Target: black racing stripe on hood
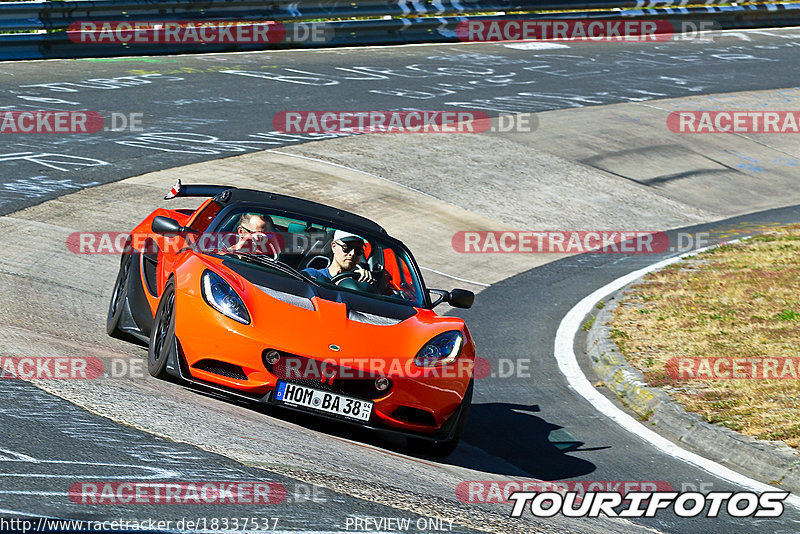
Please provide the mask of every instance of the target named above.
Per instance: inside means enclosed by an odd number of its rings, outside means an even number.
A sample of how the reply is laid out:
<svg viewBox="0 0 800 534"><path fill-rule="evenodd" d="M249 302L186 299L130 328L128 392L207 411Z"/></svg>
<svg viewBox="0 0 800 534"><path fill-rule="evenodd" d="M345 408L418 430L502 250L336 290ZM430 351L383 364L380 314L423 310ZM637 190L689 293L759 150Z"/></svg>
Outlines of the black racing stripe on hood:
<svg viewBox="0 0 800 534"><path fill-rule="evenodd" d="M398 320L401 321L416 315L416 310L411 306L389 302L377 299L342 291L342 292L333 291L341 297L341 302L345 302L350 310L366 313Z"/></svg>
<svg viewBox="0 0 800 534"><path fill-rule="evenodd" d="M252 283L258 285L265 286L273 289L294 295L311 299L316 296L313 286L304 282L276 272L272 272L235 261L224 259L222 264L229 269L235 272Z"/></svg>
<svg viewBox="0 0 800 534"><path fill-rule="evenodd" d="M316 287L304 282L276 272L272 272L235 261L224 259L222 264L254 284L264 286L293 295L310 299L316 296L329 301L345 303L348 309L380 316L402 321L416 315L416 309L408 305L386 301L345 291L340 291L323 287Z"/></svg>

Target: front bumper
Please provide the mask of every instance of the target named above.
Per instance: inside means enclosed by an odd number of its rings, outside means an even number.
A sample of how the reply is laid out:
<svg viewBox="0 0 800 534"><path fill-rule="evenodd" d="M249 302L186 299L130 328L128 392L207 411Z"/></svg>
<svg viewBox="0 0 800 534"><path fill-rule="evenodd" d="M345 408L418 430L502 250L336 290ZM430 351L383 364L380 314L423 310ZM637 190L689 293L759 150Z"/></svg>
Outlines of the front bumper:
<svg viewBox="0 0 800 534"><path fill-rule="evenodd" d="M293 381L272 373L264 361L264 350L274 349L291 356L317 361L318 355L291 352L291 346L304 346L308 352L320 353L319 347L312 348L300 334L279 336L286 346L274 345L275 332L285 332L287 325L303 324L305 310L280 309L282 322L279 329L240 324L211 309L199 295L179 290L176 295L176 307L181 310L176 316L176 335L183 350L184 370L173 365L175 374L182 370L182 379L196 383L215 387L229 395L233 394L252 400L267 398L279 379ZM472 375L474 352L471 345L459 358L458 369L436 375L406 372L406 368L411 362L407 359L374 358L373 362L362 359L353 367L353 358L333 357L318 361L332 362L344 369L349 368L360 376L374 372L369 363L386 363L384 375L392 381L392 386L385 395L364 396L346 392L342 394L374 402L373 414L367 424L355 422L361 426L385 427L418 435L437 435L461 405ZM347 340L356 340L365 335L365 328L371 334L372 344L362 343L353 352L357 354L373 352L377 343L393 347L397 341L384 340L383 334L375 335L376 329L390 327L366 327L361 325L345 324ZM241 371L238 376L224 376L198 367L198 362L212 360L239 367ZM267 317L270 310L256 310L253 317ZM393 373L391 365L399 362L403 371ZM409 353L409 347L397 347L398 353ZM330 307L331 303L323 302L318 304Z"/></svg>
<svg viewBox="0 0 800 534"><path fill-rule="evenodd" d="M167 373L179 380L188 383L201 390L208 391L248 401L260 405L266 405L291 412L309 415L355 428L365 429L384 436L411 437L432 442L448 441L454 437L457 431L456 424L463 410L468 409L462 403L457 408L438 429L422 433L406 428L395 428L387 426L373 424L372 420L368 422L363 422L347 419L308 409L299 408L273 400L274 388L262 395L249 393L198 379L192 376L185 358L181 352L179 342L179 350L175 353L170 353L166 366Z"/></svg>

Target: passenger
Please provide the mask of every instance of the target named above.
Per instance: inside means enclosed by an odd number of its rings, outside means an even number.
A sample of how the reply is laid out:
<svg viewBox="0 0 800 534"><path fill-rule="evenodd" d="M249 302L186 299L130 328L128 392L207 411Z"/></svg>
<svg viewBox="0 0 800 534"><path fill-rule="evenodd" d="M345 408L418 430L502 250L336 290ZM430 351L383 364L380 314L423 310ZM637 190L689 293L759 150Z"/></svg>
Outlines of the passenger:
<svg viewBox="0 0 800 534"><path fill-rule="evenodd" d="M276 245L277 241L277 234L272 219L268 216L255 213L245 213L240 216L237 226L238 241L232 246L227 249L226 253L233 253L237 252L248 253L264 253L268 252L276 258L280 251L280 247Z"/></svg>

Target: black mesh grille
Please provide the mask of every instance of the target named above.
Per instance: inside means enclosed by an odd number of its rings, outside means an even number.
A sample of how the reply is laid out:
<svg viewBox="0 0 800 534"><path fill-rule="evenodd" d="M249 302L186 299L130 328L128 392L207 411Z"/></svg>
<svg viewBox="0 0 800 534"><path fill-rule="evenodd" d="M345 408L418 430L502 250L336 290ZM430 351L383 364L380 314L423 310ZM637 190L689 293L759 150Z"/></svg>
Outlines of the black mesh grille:
<svg viewBox="0 0 800 534"><path fill-rule="evenodd" d="M390 392L392 385L391 379L386 390L378 390L375 386L375 380L378 375L355 369L339 366L330 362L325 362L288 353L280 352L281 358L274 364L270 364L266 359L266 355L272 349L264 350L264 361L266 369L281 380L291 383L360 398L371 399L382 397Z"/></svg>
<svg viewBox="0 0 800 534"><path fill-rule="evenodd" d="M283 381L288 382L294 384L300 385L331 392L340 393L338 389L331 385L318 379L306 378L300 378L284 379L282 378Z"/></svg>
<svg viewBox="0 0 800 534"><path fill-rule="evenodd" d="M246 380L248 379L242 368L239 366L224 362L210 359L204 359L194 365L194 368L226 377L241 380Z"/></svg>
<svg viewBox="0 0 800 534"><path fill-rule="evenodd" d="M401 406L392 413L392 417L400 421L416 424L432 426L436 425L435 419L431 413L427 411L411 407Z"/></svg>

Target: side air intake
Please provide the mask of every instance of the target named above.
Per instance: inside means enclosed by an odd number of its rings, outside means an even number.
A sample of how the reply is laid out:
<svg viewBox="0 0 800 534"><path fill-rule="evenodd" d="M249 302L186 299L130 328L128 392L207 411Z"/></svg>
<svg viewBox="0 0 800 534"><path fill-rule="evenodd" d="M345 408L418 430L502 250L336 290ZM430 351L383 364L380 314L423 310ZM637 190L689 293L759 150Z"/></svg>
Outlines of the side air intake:
<svg viewBox="0 0 800 534"><path fill-rule="evenodd" d="M243 371L242 367L229 363L211 359L203 359L192 366L193 368L226 377L241 380L248 380L247 376Z"/></svg>

